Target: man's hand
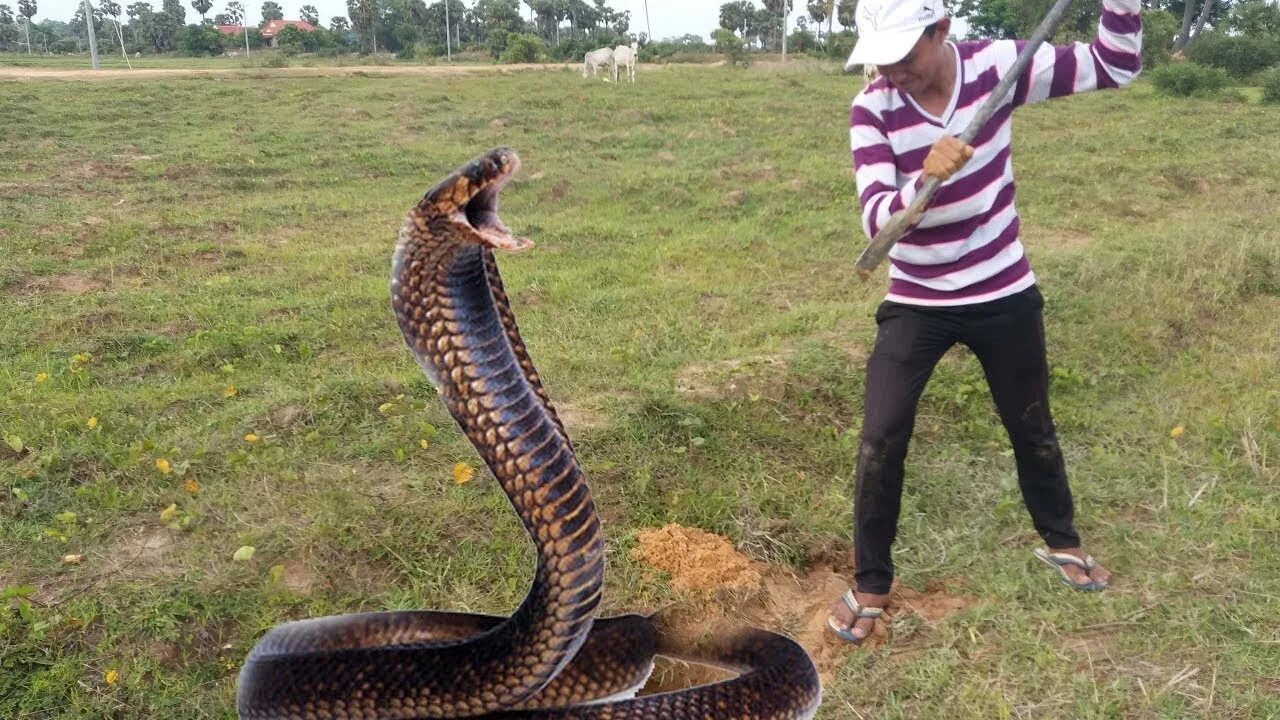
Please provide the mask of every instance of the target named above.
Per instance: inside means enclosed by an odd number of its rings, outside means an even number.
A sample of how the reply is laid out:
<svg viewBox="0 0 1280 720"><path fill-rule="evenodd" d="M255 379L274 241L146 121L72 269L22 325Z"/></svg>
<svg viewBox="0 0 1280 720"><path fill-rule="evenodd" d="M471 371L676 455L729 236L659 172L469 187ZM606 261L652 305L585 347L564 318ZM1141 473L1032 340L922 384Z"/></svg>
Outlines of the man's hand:
<svg viewBox="0 0 1280 720"><path fill-rule="evenodd" d="M944 182L961 169L966 162L973 156L974 150L971 146L960 142L955 136L944 136L934 143L923 164L923 171L925 176L935 177Z"/></svg>

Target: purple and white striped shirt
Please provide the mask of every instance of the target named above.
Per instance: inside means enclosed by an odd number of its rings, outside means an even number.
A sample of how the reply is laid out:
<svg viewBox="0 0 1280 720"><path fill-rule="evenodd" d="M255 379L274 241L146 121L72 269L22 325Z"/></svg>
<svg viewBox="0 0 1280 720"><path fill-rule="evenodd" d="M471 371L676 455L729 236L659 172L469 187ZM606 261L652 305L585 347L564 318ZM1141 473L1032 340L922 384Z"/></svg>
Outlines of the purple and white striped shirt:
<svg viewBox="0 0 1280 720"><path fill-rule="evenodd" d="M1091 44L1041 45L1028 69L971 144L975 154L957 174L941 185L919 223L902 237L890 251L888 300L918 305L951 306L985 302L1019 292L1036 282L1020 241L1011 158L1011 115L1015 107L1075 93L1127 85L1141 72L1141 0L1104 0L1097 35ZM948 43L956 55L958 76L950 103L942 117L935 117L880 76L852 101L850 137L864 232L871 239L896 211L908 206L922 186L923 161L935 141L946 135L959 136L1013 62L1026 41L1014 40Z"/></svg>

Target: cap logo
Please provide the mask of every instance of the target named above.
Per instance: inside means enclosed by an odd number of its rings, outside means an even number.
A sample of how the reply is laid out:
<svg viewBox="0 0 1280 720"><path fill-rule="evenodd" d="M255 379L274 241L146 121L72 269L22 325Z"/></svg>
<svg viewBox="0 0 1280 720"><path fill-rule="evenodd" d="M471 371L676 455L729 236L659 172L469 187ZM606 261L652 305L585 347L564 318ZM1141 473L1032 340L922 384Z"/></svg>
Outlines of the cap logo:
<svg viewBox="0 0 1280 720"><path fill-rule="evenodd" d="M868 27L868 29L874 31L878 29L878 20L883 4L871 4L864 0L860 5L860 9L863 9L864 19L865 23Z"/></svg>

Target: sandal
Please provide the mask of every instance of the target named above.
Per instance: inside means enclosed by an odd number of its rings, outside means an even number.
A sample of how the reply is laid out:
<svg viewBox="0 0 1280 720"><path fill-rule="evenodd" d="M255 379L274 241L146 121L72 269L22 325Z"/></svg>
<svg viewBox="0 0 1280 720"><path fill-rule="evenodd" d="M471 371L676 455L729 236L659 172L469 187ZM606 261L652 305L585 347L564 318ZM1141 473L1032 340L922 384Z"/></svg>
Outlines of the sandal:
<svg viewBox="0 0 1280 720"><path fill-rule="evenodd" d="M1089 573L1099 566L1091 556L1087 555L1084 560L1067 553L1051 553L1043 548L1036 548L1033 552L1037 558L1055 568L1060 573L1062 582L1069 587L1086 592L1097 592L1105 589L1108 585L1091 580L1086 583L1079 583L1073 580L1065 570L1064 566L1071 565L1078 567Z"/></svg>
<svg viewBox="0 0 1280 720"><path fill-rule="evenodd" d="M871 618L878 619L882 617L884 612L883 608L865 607L859 604L852 590L849 590L841 597L846 606L854 615L856 625L857 619ZM853 625L842 628L838 625L834 616L829 615L827 622L829 629L844 641L857 645L870 637L870 633L865 637L860 638L852 633Z"/></svg>

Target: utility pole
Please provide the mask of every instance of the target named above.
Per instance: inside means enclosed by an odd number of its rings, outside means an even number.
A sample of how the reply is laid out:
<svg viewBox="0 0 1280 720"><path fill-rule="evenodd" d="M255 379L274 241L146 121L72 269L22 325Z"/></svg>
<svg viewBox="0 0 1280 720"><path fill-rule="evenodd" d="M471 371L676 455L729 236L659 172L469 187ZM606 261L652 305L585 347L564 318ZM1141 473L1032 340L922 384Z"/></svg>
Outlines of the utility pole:
<svg viewBox="0 0 1280 720"><path fill-rule="evenodd" d="M92 67L95 71L99 69L99 61L96 42L96 29L93 22L93 10L89 0L83 0L83 4L85 15L86 28L87 28L92 63Z"/></svg>
<svg viewBox="0 0 1280 720"><path fill-rule="evenodd" d="M646 28L648 40L650 42L654 42L654 40L649 19L648 7L647 0L645 0L644 5L645 14L646 20Z"/></svg>
<svg viewBox="0 0 1280 720"><path fill-rule="evenodd" d="M450 31L449 0L444 0L446 20L446 42L447 60L451 63L451 36Z"/></svg>

